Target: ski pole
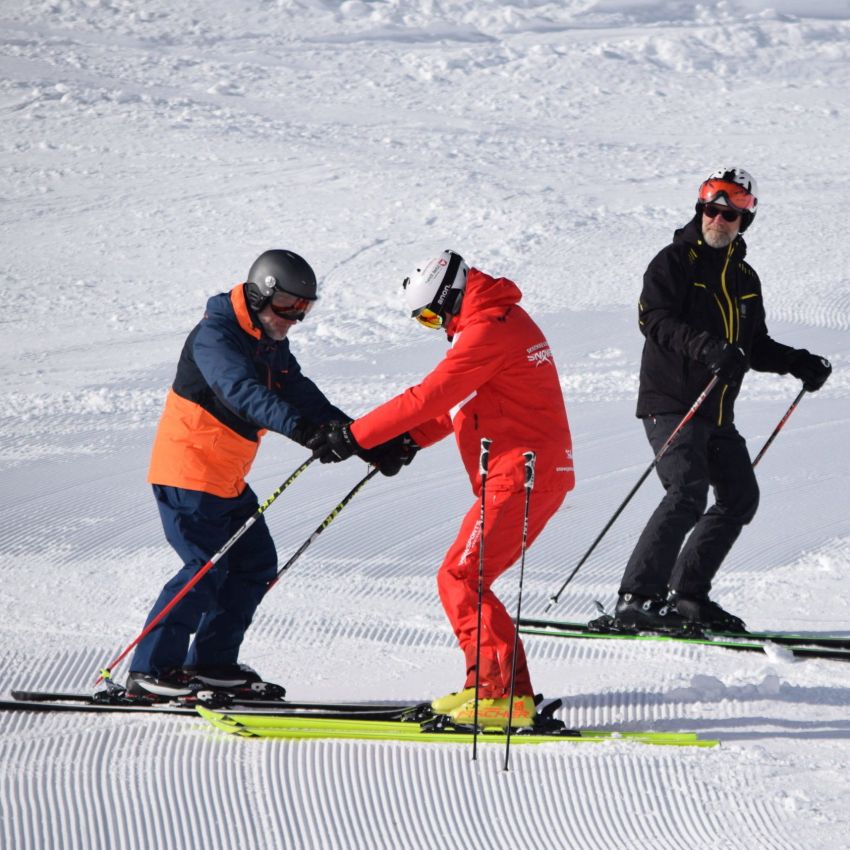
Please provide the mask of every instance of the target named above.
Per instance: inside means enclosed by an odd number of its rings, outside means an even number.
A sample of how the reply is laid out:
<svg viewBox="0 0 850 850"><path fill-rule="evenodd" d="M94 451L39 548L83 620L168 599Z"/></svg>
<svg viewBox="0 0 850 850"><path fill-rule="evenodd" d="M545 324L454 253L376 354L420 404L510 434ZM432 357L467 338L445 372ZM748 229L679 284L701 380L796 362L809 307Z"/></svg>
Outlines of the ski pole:
<svg viewBox="0 0 850 850"><path fill-rule="evenodd" d="M484 571L484 533L486 494L486 485L489 457L489 451L492 441L483 437L480 442L480 458L479 469L481 481L481 497L479 527L479 554L477 600L476 652L475 671L474 719L473 724L473 751L472 760L477 760L477 746L479 703L481 649L481 635Z"/></svg>
<svg viewBox="0 0 850 850"><path fill-rule="evenodd" d="M718 382L718 377L714 376L686 414L665 442L649 466L627 496L557 592L549 600L544 612L548 612L558 601L564 590L614 523L626 506L669 448L682 429L692 418Z"/></svg>
<svg viewBox="0 0 850 850"><path fill-rule="evenodd" d="M755 468L791 415L794 411L804 395L807 391L804 387L800 391L764 445L759 452L752 464L752 467Z"/></svg>
<svg viewBox="0 0 850 850"><path fill-rule="evenodd" d="M761 449L752 463L752 468L755 468L791 415L794 411L804 395L807 391L802 388ZM604 606L597 600L595 603L599 613L605 615L606 613Z"/></svg>
<svg viewBox="0 0 850 850"><path fill-rule="evenodd" d="M146 637L201 579L253 525L275 501L316 458L312 455L294 471L257 509L225 544L210 558L175 596L144 628L124 650L104 668L100 670L95 686L105 680L111 679L112 671L142 639Z"/></svg>
<svg viewBox="0 0 850 850"><path fill-rule="evenodd" d="M525 488L524 515L521 542L521 553L517 610L511 672L509 699L509 709L505 756L504 770L509 771L511 728L513 714L513 704L515 693L515 684L518 648L519 648L519 627L521 615L521 609L525 560L527 546L530 496L534 485L534 476L536 455L533 451L523 453L525 465Z"/></svg>
<svg viewBox="0 0 850 850"><path fill-rule="evenodd" d="M292 566L303 553L334 519L371 478L379 472L379 467L373 467L349 492L337 505L283 566L279 569L274 579L269 582L266 593L276 584L282 574Z"/></svg>

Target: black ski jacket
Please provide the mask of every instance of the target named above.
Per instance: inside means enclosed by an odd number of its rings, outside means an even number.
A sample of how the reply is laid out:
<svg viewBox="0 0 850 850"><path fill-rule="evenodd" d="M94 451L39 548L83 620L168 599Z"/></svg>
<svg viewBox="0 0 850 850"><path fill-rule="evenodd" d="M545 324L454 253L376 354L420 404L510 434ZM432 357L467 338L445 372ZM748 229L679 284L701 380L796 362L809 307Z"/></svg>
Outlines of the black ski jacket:
<svg viewBox="0 0 850 850"><path fill-rule="evenodd" d="M676 231L672 243L658 253L646 269L639 305L639 326L646 339L642 356L637 407L637 417L669 413L686 413L711 380L712 374L702 358L703 347L713 338L724 340L741 348L753 370L783 374L789 371L790 359L796 350L773 340L767 332L760 280L750 265L744 261L747 246L740 235L725 249L713 249L704 242L697 214L685 227ZM718 383L699 409L698 415L720 425L734 421L734 402L740 388Z"/></svg>

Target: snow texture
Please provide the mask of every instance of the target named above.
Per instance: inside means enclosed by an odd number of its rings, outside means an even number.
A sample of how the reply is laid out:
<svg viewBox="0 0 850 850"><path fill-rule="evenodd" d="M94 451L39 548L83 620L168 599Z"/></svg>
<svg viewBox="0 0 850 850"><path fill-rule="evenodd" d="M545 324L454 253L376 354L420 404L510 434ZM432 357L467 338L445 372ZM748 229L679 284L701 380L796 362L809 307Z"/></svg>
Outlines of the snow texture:
<svg viewBox="0 0 850 850"><path fill-rule="evenodd" d="M211 0L202 4L125 0L0 0L0 220L3 299L0 406L0 688L90 688L97 670L136 635L159 588L178 566L162 535L145 476L152 436L182 343L210 294L231 288L266 247L290 247L307 257L320 276L321 304L291 338L303 366L339 405L355 416L416 381L442 356L445 343L408 320L399 283L421 257L451 246L484 270L517 279L556 356L573 429L578 486L528 556L523 611L537 615L652 459L633 409L641 342L635 315L643 268L691 213L698 183L721 163L749 169L762 190L748 256L763 279L771 333L779 340L830 357L835 372L823 391L804 399L758 468L762 505L717 578L715 598L755 627L850 635L850 463L846 444L850 409L850 248L845 221L850 190L850 2L846 0L513 0ZM186 718L0 714L0 845L18 850L521 847L790 850L846 847L850 818L850 689L842 663L672 644L528 639L536 688L566 701L560 717L573 726L694 731L723 741L717 750L661 749L617 741L593 747L516 748L508 774L491 747L473 764L467 747L353 742L256 742L228 739ZM472 499L453 445L446 440L397 477L372 481L263 602L242 656L298 699L417 700L457 689L464 671L434 588L435 569ZM554 613L568 619L594 616L593 599L612 603L625 560L661 489L651 477L585 566ZM307 472L267 514L282 557L287 558L364 471L353 462ZM800 388L790 377L750 375L738 403L738 425L756 452ZM265 441L250 480L259 495L269 494L303 458L303 449L272 435ZM514 607L517 573L510 571L498 591Z"/></svg>

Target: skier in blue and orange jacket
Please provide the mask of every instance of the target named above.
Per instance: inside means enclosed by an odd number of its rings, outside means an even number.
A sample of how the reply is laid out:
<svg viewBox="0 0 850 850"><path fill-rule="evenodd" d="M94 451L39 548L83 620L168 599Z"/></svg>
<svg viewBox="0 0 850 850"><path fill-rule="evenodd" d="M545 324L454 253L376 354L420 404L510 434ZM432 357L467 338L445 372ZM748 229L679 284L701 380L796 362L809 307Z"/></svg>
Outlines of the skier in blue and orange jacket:
<svg viewBox="0 0 850 850"><path fill-rule="evenodd" d="M274 431L304 445L325 422L349 420L302 371L289 346L288 331L307 316L318 297L315 272L303 258L285 249L265 251L252 265L246 282L209 299L203 320L191 331L184 345L155 438L148 477L156 499L167 540L185 562L183 568L164 586L148 617L149 623L175 596L258 508L257 496L245 481L265 432ZM255 672L238 662L239 648L255 611L277 569L277 554L263 515L139 644L133 657L127 684L128 695L172 697L189 694L200 683L205 687L239 687L260 680ZM388 475L399 467L385 462L380 451L366 457Z"/></svg>
<svg viewBox="0 0 850 850"><path fill-rule="evenodd" d="M525 475L523 452L536 453L536 478L529 514L528 543L533 543L574 485L571 439L562 392L552 352L541 330L519 304L521 291L510 279L492 277L468 265L452 250L426 262L405 283L406 298L415 319L428 328L444 329L452 345L445 357L423 381L349 424L324 426L309 443L324 462L335 462L402 436L421 449L453 433L474 492L480 498L481 482L479 469L481 438L492 439L487 475L483 594L481 612L480 674L476 677L479 549L481 541L479 502L469 509L438 573L438 592L465 657L465 679L462 689L432 702L435 712L451 714L459 723L471 722L475 714L475 683L479 684L478 718L487 725L506 725L510 711L509 699L515 630L512 618L492 591L492 583L516 561L521 552ZM532 684L522 644L518 642L512 723L516 726L532 725L535 713Z"/></svg>

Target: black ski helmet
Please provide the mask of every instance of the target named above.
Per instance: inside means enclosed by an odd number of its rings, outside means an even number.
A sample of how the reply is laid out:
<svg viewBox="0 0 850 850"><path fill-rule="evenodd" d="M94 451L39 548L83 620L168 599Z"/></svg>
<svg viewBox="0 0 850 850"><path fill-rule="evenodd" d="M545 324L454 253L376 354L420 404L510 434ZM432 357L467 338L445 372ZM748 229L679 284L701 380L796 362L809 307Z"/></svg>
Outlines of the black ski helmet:
<svg viewBox="0 0 850 850"><path fill-rule="evenodd" d="M275 291L283 292L312 301L317 300L317 281L313 269L303 258L291 251L283 249L272 249L264 252L255 260L250 269L246 281L247 298L251 308L258 312L268 304Z"/></svg>

